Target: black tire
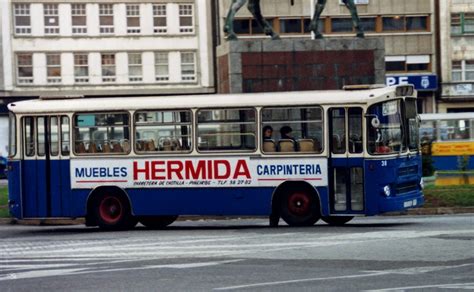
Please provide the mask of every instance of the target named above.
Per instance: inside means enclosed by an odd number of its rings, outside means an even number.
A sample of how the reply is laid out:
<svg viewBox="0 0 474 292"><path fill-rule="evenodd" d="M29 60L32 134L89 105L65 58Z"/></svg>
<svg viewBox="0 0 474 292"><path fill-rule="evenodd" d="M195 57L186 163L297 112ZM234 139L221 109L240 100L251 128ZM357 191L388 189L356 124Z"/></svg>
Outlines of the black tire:
<svg viewBox="0 0 474 292"><path fill-rule="evenodd" d="M352 216L325 216L320 218L325 222L330 225L337 226L341 226L350 221L355 217Z"/></svg>
<svg viewBox="0 0 474 292"><path fill-rule="evenodd" d="M136 218L131 213L131 209L128 201L123 194L117 193L118 191L112 189L108 189L101 192L95 199L93 205L93 214L99 227L104 230L125 230L133 228L138 222Z"/></svg>
<svg viewBox="0 0 474 292"><path fill-rule="evenodd" d="M153 229L161 229L166 227L174 222L178 217L177 215L173 215L169 216L147 216L139 217L138 220L141 224L148 228Z"/></svg>
<svg viewBox="0 0 474 292"><path fill-rule="evenodd" d="M297 189L299 190L288 191L283 194L280 200L280 211L282 219L290 226L312 226L318 221L320 217L319 202L316 195L312 191L301 189Z"/></svg>

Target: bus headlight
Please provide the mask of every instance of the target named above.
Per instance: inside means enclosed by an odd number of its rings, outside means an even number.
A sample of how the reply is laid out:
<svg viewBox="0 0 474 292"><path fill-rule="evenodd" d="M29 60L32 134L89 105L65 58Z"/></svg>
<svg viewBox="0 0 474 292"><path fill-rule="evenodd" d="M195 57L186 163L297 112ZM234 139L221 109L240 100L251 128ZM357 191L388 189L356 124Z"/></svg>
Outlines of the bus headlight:
<svg viewBox="0 0 474 292"><path fill-rule="evenodd" d="M423 191L424 187L424 181L422 177L420 180L420 184L419 182L420 186L420 187Z"/></svg>
<svg viewBox="0 0 474 292"><path fill-rule="evenodd" d="M386 185L383 189L385 196L389 197L391 194L391 189L389 185Z"/></svg>

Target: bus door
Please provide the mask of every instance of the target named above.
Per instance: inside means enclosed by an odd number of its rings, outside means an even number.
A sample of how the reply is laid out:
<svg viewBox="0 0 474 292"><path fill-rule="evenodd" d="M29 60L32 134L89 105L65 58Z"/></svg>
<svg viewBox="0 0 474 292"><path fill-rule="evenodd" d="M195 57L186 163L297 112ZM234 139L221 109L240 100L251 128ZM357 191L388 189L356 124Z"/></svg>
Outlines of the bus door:
<svg viewBox="0 0 474 292"><path fill-rule="evenodd" d="M330 190L330 213L335 215L340 214L364 214L364 182L363 159L363 112L362 108L356 107L343 108L342 106L335 108L330 108L328 113L329 119L329 141L330 151L329 168Z"/></svg>
<svg viewBox="0 0 474 292"><path fill-rule="evenodd" d="M70 170L61 169L59 146L59 121L57 116L36 116L34 117L24 117L22 121L23 131L23 147L24 159L22 163L21 183L22 187L23 217L42 217L61 216L61 175Z"/></svg>

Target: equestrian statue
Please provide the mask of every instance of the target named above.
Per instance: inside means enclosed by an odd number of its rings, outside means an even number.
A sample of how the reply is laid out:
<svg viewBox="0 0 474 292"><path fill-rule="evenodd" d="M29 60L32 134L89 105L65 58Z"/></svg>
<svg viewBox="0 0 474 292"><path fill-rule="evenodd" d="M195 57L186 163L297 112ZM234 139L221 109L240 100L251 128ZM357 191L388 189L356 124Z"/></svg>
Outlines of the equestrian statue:
<svg viewBox="0 0 474 292"><path fill-rule="evenodd" d="M275 32L270 24L262 16L260 4L260 0L232 0L232 2L227 15L224 26L224 32L228 34L227 40L236 40L237 36L234 30L233 22L236 14L241 8L248 1L247 8L252 14L257 23L267 36L268 34L273 39L279 39L279 35ZM323 38L322 34L318 31L318 24L321 14L325 7L327 0L317 0L314 14L309 26L309 30L313 32L318 39ZM349 10L351 14L353 24L357 32L357 37L364 38L364 33L360 25L360 20L358 16L356 7L353 0L342 0L345 5ZM294 5L294 0L290 0L292 5Z"/></svg>

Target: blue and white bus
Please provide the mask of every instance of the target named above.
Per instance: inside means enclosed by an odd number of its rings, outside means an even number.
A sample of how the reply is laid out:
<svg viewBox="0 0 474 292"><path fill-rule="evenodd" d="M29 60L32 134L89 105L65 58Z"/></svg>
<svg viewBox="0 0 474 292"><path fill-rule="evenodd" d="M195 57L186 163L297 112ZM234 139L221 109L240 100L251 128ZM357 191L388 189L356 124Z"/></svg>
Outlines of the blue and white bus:
<svg viewBox="0 0 474 292"><path fill-rule="evenodd" d="M474 170L474 112L466 112L464 113L443 113L423 114L419 115L421 120L420 129L421 144L430 146L424 148L431 156L434 169L438 171L447 171L467 170Z"/></svg>
<svg viewBox="0 0 474 292"><path fill-rule="evenodd" d="M373 215L421 206L423 202L416 94L412 86L300 92L154 97L104 98L46 98L9 104L10 115L9 168L9 206L11 214L16 218L85 217L87 226L98 226L104 229L128 229L140 222L147 227L165 227L182 215L269 216L271 225L276 226L281 217L290 226L310 226L320 219L330 224L344 224L356 216Z"/></svg>

